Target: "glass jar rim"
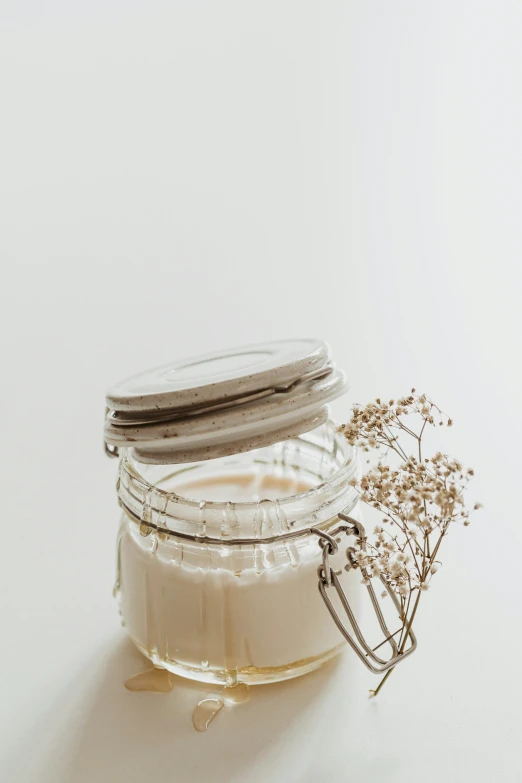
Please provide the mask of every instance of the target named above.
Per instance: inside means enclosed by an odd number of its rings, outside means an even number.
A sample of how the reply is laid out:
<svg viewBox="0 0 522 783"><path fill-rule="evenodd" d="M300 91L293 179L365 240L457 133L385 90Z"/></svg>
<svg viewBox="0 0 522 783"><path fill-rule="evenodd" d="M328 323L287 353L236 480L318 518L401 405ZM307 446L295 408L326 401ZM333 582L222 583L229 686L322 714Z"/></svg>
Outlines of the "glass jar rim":
<svg viewBox="0 0 522 783"><path fill-rule="evenodd" d="M298 442L313 448L320 448L316 435L322 429L327 443L322 449L338 460L338 465L328 477L309 489L273 500L264 499L232 502L228 501L199 501L162 488L148 479L139 469L140 463L133 459L130 449L122 450L119 469L118 490L121 505L136 518L152 525L171 529L173 533L200 527L203 535L209 532L209 524L220 532L220 537L230 538L223 530L223 521L229 515L232 529L236 520L250 520L256 529L256 521L260 516L268 520L268 524L261 524L260 533L280 527L281 531L301 528L311 524L320 525L341 511L348 513L357 504L358 494L352 485L359 473L359 462L357 452L338 431L335 423L331 419L321 427L288 441L266 447L262 451L285 444ZM196 463L184 469L195 468L203 463ZM229 458L214 461L221 464ZM253 541L261 535L251 535ZM146 471L152 466L143 464ZM176 522L174 529L170 522Z"/></svg>

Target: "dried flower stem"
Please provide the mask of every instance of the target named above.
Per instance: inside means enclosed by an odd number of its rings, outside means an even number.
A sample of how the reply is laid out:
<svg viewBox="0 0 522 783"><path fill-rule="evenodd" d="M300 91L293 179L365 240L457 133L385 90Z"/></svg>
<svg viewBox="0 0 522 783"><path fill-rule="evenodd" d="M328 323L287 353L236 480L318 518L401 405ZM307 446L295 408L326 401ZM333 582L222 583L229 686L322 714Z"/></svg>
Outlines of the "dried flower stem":
<svg viewBox="0 0 522 783"><path fill-rule="evenodd" d="M387 680L388 678L394 670L395 667L393 667L388 670L379 684L375 690L370 690L370 694L372 697L376 697Z"/></svg>
<svg viewBox="0 0 522 783"><path fill-rule="evenodd" d="M359 492L362 500L383 515L382 522L391 529L375 526L373 540L359 540L354 555L356 566L360 568L364 585L372 578L380 576L399 598L403 625L398 642L399 653L404 653L419 604L421 593L429 589L431 579L441 565L436 559L442 541L451 523L460 522L466 526L470 524L470 513L465 507L463 494L473 473L471 469L465 471L459 461L439 452L430 458L423 458L422 441L427 425L451 426L453 422L425 395L415 395L415 389L406 397L384 403L378 398L364 407L354 406L351 420L339 428L350 443L366 451L375 450L380 457L375 467L353 483ZM409 454L403 438L415 440L417 457ZM387 673L372 695L377 695L394 668ZM404 417L413 418L413 424L405 424ZM416 431L415 420L420 421L420 429ZM393 459L395 464L389 466L385 460Z"/></svg>

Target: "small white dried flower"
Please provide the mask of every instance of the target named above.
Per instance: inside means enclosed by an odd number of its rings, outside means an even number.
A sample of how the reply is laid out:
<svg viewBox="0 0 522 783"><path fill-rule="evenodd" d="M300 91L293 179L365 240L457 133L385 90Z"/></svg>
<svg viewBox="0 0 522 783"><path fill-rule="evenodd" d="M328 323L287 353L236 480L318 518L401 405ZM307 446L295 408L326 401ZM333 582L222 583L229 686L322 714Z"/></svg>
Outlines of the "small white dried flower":
<svg viewBox="0 0 522 783"><path fill-rule="evenodd" d="M373 465L360 479L350 482L358 490L360 500L380 512L382 521L374 530L373 542L360 539L355 545L355 560L361 568L362 583L368 586L370 577L380 577L389 589L402 598L402 623L411 622L414 602L403 600L416 590L428 591L430 578L440 569L440 562L433 562L430 552L437 552L443 536L447 534L450 524L457 521L467 527L470 523L470 512L464 504L464 491L473 474L473 469L466 470L459 461L441 452L427 458L422 455L422 437L426 427L438 425L452 426L453 422L424 394L418 395L414 388L408 395L394 399L377 398L365 406L354 406L351 420L339 428L349 443L366 451L373 449L380 461ZM385 589L380 594L383 599L389 594ZM477 510L483 506L477 502L472 510Z"/></svg>

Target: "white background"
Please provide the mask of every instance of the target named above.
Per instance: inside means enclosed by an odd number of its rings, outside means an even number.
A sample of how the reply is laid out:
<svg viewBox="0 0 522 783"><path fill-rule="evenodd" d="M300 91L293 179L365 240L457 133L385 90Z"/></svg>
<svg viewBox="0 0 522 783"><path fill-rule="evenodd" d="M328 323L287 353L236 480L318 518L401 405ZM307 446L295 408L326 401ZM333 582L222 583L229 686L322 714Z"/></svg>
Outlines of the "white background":
<svg viewBox="0 0 522 783"><path fill-rule="evenodd" d="M521 600L520 577L521 309L520 304L522 121L520 97L522 5L516 1L454 0L432 1L219 0L4 2L0 6L0 190L2 418L2 591L2 779L11 783L141 783L145 780L232 783L343 781L412 782L521 781ZM350 401L405 393L413 385L429 393L456 421L438 444L477 469L471 497L487 504L471 528L458 530L446 541L442 568L418 615L419 651L393 675L378 700L367 699L375 681L351 655L307 678L256 690L250 704L221 714L205 735L193 732L190 715L199 693L180 687L168 696L127 693L122 681L144 666L121 630L111 595L116 521L115 464L102 456L101 441L104 390L110 383L149 366L220 347L290 336L323 336L351 378ZM349 417L349 400L335 406L338 417Z"/></svg>

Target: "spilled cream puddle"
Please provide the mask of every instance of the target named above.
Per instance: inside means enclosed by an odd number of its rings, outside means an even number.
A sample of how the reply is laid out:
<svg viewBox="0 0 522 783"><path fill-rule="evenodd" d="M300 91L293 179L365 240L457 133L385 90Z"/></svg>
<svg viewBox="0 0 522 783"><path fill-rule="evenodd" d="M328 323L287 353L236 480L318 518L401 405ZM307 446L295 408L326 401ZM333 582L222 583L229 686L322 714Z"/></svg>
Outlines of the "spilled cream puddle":
<svg viewBox="0 0 522 783"><path fill-rule="evenodd" d="M153 668L137 674L125 681L124 685L127 690L137 692L143 692L166 693L171 691L174 686L172 675L167 670L158 668Z"/></svg>
<svg viewBox="0 0 522 783"><path fill-rule="evenodd" d="M250 698L250 687L242 682L234 686L227 686L223 688L221 698L215 697L209 697L202 700L198 703L193 712L192 721L195 729L199 732L203 732L207 730L210 724L225 705L230 706L246 703ZM137 692L168 693L174 688L175 681L179 679L181 684L189 686L193 684L175 676L165 669L154 667L145 671L135 674L124 682L125 688L130 691ZM198 689L202 688L198 684Z"/></svg>
<svg viewBox="0 0 522 783"><path fill-rule="evenodd" d="M221 699L212 698L208 698L199 702L195 708L193 714L192 719L194 727L198 732L203 732L207 730L210 724L225 704Z"/></svg>

